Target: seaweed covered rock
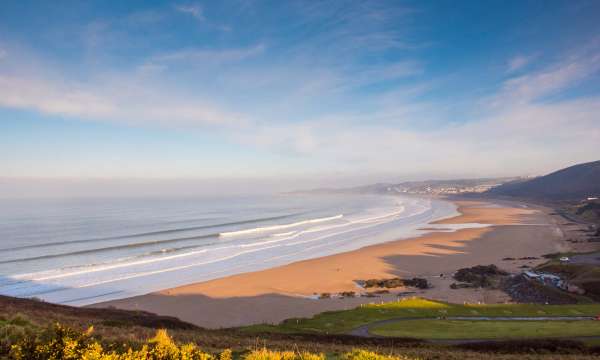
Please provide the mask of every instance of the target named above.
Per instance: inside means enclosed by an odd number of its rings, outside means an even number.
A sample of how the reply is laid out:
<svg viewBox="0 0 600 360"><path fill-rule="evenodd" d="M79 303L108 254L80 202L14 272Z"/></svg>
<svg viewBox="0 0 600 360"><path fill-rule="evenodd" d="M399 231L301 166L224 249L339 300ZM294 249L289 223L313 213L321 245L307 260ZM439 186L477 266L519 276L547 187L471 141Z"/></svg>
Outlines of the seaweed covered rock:
<svg viewBox="0 0 600 360"><path fill-rule="evenodd" d="M454 279L460 282L466 283L474 287L491 287L495 278L508 275L508 273L500 269L495 265L479 265L472 267L459 269L454 275Z"/></svg>
<svg viewBox="0 0 600 360"><path fill-rule="evenodd" d="M372 279L366 280L361 283L364 288L385 288L410 287L415 287L421 289L425 289L429 288L429 284L426 279L422 278L415 278L409 279L394 278L386 279Z"/></svg>

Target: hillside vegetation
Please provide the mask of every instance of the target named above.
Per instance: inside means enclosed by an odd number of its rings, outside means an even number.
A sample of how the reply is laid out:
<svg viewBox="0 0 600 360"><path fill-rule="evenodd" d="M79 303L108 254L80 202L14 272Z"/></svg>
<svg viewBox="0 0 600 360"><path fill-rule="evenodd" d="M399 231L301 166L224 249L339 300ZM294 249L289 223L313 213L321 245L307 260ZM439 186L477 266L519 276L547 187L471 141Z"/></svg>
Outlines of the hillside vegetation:
<svg viewBox="0 0 600 360"><path fill-rule="evenodd" d="M114 360L232 360L235 356L229 348L214 354L206 352L193 343L177 344L164 329L158 330L155 336L149 339L142 345L136 348L122 344L113 343L106 345L94 338L92 326L85 332L76 331L58 325L39 333L32 333L19 337L2 352L9 357L16 360L58 359ZM236 354L236 358L247 360L325 360L326 356L322 353L312 353L305 351L274 351L263 348L248 351L243 354ZM356 350L342 354L335 358L347 360L408 360L416 358L402 356L386 356L363 350Z"/></svg>
<svg viewBox="0 0 600 360"><path fill-rule="evenodd" d="M499 186L490 190L488 194L545 200L581 200L588 197L600 195L600 161L586 163L575 165L531 180L510 182Z"/></svg>
<svg viewBox="0 0 600 360"><path fill-rule="evenodd" d="M464 306L414 299L392 304L367 306L348 311L326 313L311 319L290 320L279 326L260 326L242 329L206 330L176 319L141 312L110 309L88 309L57 305L31 300L0 296L0 359L70 359L157 360L162 359L243 360L335 360L471 359L591 359L600 352L577 341L561 340L539 340L450 345L428 343L421 340L405 338L366 338L344 335L344 329L390 316L409 313L423 317L438 313L459 314L469 313L504 314L508 311L518 314L538 314L541 310L549 315L573 315L590 314L600 310L599 305L553 306L518 306L509 309L505 306ZM330 334L332 327L339 334Z"/></svg>

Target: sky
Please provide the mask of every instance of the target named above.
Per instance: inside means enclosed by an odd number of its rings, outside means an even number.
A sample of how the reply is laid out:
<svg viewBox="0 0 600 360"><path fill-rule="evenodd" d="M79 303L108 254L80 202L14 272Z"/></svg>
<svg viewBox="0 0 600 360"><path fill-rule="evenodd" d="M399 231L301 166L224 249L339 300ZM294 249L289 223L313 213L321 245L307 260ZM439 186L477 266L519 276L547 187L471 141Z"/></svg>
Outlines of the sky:
<svg viewBox="0 0 600 360"><path fill-rule="evenodd" d="M0 177L4 183L86 179L100 182L132 179L246 183L249 178L271 184L343 184L440 178L540 175L572 164L600 159L600 1L253 1L5 1L0 2Z"/></svg>

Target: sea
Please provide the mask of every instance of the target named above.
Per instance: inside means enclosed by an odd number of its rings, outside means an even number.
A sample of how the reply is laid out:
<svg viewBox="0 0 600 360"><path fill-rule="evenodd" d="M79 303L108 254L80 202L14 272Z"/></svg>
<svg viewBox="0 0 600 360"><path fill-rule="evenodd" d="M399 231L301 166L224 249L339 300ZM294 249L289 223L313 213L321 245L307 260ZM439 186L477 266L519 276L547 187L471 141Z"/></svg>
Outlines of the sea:
<svg viewBox="0 0 600 360"><path fill-rule="evenodd" d="M37 298L49 302L79 306L138 295L235 274L266 269L294 262L353 250L366 246L415 236L432 229L431 221L456 216L456 208L452 203L437 199L406 196L351 194L295 194L269 195L135 198L0 199L0 294L20 297Z"/></svg>

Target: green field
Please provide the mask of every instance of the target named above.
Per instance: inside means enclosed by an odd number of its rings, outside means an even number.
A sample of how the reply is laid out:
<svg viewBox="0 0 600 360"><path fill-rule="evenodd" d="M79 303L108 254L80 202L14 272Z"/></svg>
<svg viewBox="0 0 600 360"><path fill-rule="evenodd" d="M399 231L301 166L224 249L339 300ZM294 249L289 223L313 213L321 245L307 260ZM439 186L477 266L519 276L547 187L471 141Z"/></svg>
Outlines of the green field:
<svg viewBox="0 0 600 360"><path fill-rule="evenodd" d="M373 334L384 336L421 338L428 339L478 339L511 338L560 337L595 336L600 336L600 321L475 321L453 320L408 320L373 327L369 330Z"/></svg>
<svg viewBox="0 0 600 360"><path fill-rule="evenodd" d="M452 304L417 298L411 298L394 302L377 305L367 305L350 310L327 312L316 315L312 318L290 319L279 325L261 325L246 327L241 330L249 332L319 333L339 334L346 333L360 326L382 320L411 317L422 318L433 318L445 316L532 316L595 316L600 313L600 304L554 305L512 304L468 305Z"/></svg>

